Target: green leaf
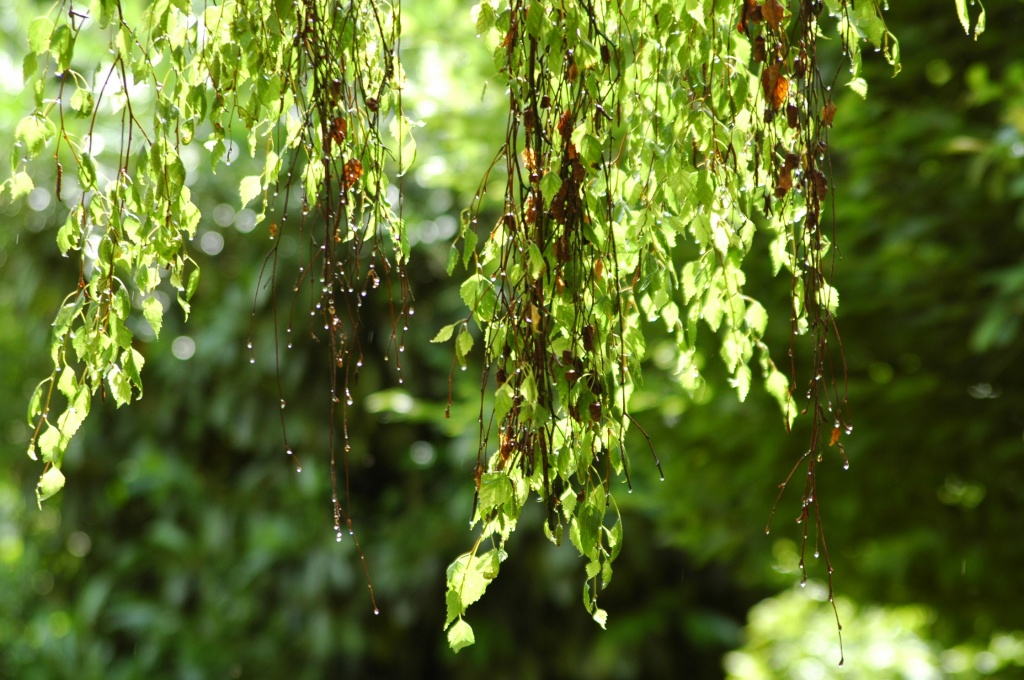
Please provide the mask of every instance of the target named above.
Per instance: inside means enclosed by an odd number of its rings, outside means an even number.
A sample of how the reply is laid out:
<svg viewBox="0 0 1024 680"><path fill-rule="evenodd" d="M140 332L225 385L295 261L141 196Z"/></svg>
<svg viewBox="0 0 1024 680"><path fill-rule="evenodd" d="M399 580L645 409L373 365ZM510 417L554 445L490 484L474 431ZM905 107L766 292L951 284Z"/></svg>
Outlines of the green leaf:
<svg viewBox="0 0 1024 680"><path fill-rule="evenodd" d="M737 391L738 398L740 402L744 402L749 392L752 376L750 368L745 364L741 364L736 368L736 372L729 381L731 386L733 386Z"/></svg>
<svg viewBox="0 0 1024 680"><path fill-rule="evenodd" d="M241 201L243 208L262 192L262 181L259 175L245 176L241 181L239 190Z"/></svg>
<svg viewBox="0 0 1024 680"><path fill-rule="evenodd" d="M156 337L158 338L162 327L163 309L163 305L157 297L151 296L144 300L142 306L144 317L153 330Z"/></svg>
<svg viewBox="0 0 1024 680"><path fill-rule="evenodd" d="M475 252L479 237L474 229L467 229L463 235L464 240L463 257L463 266L468 267L469 262ZM454 263L452 266L452 271L454 268ZM449 275L452 273L449 270Z"/></svg>
<svg viewBox="0 0 1024 680"><path fill-rule="evenodd" d="M866 80L860 76L856 78L852 78L847 84L848 87L862 98L866 98L867 94L868 84Z"/></svg>
<svg viewBox="0 0 1024 680"><path fill-rule="evenodd" d="M69 68L73 54L73 36L71 30L65 23L56 28L52 35L49 47L49 51L56 61L56 73L63 73Z"/></svg>
<svg viewBox="0 0 1024 680"><path fill-rule="evenodd" d="M467 307L473 312L474 318L483 323L487 323L493 318L497 303L497 297L493 287L489 280L480 274L476 274L465 281L460 288L460 294Z"/></svg>
<svg viewBox="0 0 1024 680"><path fill-rule="evenodd" d="M744 321L751 334L758 339L763 335L768 323L768 317L767 312L763 306L756 301L752 300L748 303L745 313Z"/></svg>
<svg viewBox="0 0 1024 680"><path fill-rule="evenodd" d="M34 427L36 417L41 413L43 396L47 385L51 379L47 378L39 383L36 387L30 399L27 414L27 423ZM29 454L34 457L34 451Z"/></svg>
<svg viewBox="0 0 1024 680"><path fill-rule="evenodd" d="M474 633L470 625L463 619L459 619L448 631L447 635L449 644L453 652L457 652L466 647L473 645L475 641Z"/></svg>
<svg viewBox="0 0 1024 680"><path fill-rule="evenodd" d="M484 474L481 478L479 493L479 515L484 518L492 508L498 508L512 500L514 491L511 482L506 474L499 472Z"/></svg>
<svg viewBox="0 0 1024 680"><path fill-rule="evenodd" d="M444 326L440 329L431 341L433 343L442 343L448 341L452 336L456 327L457 327L464 322L458 322Z"/></svg>
<svg viewBox="0 0 1024 680"><path fill-rule="evenodd" d="M40 455L43 461L47 463L54 463L59 461L60 457L64 450L67 442L57 427L52 426L48 426L39 437L37 443Z"/></svg>
<svg viewBox="0 0 1024 680"><path fill-rule="evenodd" d="M8 180L4 182L4 192L7 196L7 202L12 203L29 194L34 188L34 183L28 173L22 171L13 174Z"/></svg>
<svg viewBox="0 0 1024 680"><path fill-rule="evenodd" d="M476 29L477 35L482 35L495 24L496 16L494 9L488 2L482 2L477 6Z"/></svg>
<svg viewBox="0 0 1024 680"><path fill-rule="evenodd" d="M193 269L188 278L185 293L185 299L190 300L194 295L198 287L200 275L200 271L198 267Z"/></svg>
<svg viewBox="0 0 1024 680"><path fill-rule="evenodd" d="M404 174L415 161L417 145L411 131L414 124L405 115L396 115L392 120L389 126L389 130L397 145L398 151L395 155L400 162L398 170L399 175Z"/></svg>
<svg viewBox="0 0 1024 680"><path fill-rule="evenodd" d="M468 329L464 328L457 338L456 343L456 353L460 363L465 364L465 360L472 348L474 343L473 338Z"/></svg>
<svg viewBox="0 0 1024 680"><path fill-rule="evenodd" d="M494 412L496 421L500 423L511 409L513 404L514 393L511 383L507 382L498 388L495 394Z"/></svg>
<svg viewBox="0 0 1024 680"><path fill-rule="evenodd" d="M130 402L132 398L132 394L131 383L128 375L117 366L111 367L107 374L107 378L111 393L118 407L122 406Z"/></svg>
<svg viewBox="0 0 1024 680"><path fill-rule="evenodd" d="M790 390L790 383L788 378L779 370L772 368L769 373L766 379L766 391L773 396L783 412L788 426L792 421L795 416L795 407Z"/></svg>
<svg viewBox="0 0 1024 680"><path fill-rule="evenodd" d="M818 303L827 308L830 314L835 315L837 311L839 303L839 293L834 287L826 283L822 283L821 287L818 291Z"/></svg>
<svg viewBox="0 0 1024 680"><path fill-rule="evenodd" d="M15 141L26 148L30 158L40 155L45 149L47 142L54 132L53 124L48 120L31 115L20 120L15 129Z"/></svg>
<svg viewBox="0 0 1024 680"><path fill-rule="evenodd" d="M90 406L90 393L87 386L83 385L79 387L64 413L58 419L57 424L65 445L78 430L88 415Z"/></svg>
<svg viewBox="0 0 1024 680"><path fill-rule="evenodd" d="M446 574L447 588L458 595L458 611L463 612L469 606L479 600L492 580L496 577L503 553L499 550L493 549L482 555L478 556L467 553L461 556L448 567Z"/></svg>
<svg viewBox="0 0 1024 680"><path fill-rule="evenodd" d="M29 52L23 57L22 72L23 83L27 84L38 69L38 60L36 54L32 52Z"/></svg>
<svg viewBox="0 0 1024 680"><path fill-rule="evenodd" d="M531 277L536 280L542 276L546 270L546 263L542 253L536 244L531 242L529 246L528 258Z"/></svg>
<svg viewBox="0 0 1024 680"><path fill-rule="evenodd" d="M48 51L50 44L50 39L53 33L55 26L52 20L45 16L36 17L29 25L28 34L28 39L29 47L33 54L41 55Z"/></svg>
<svg viewBox="0 0 1024 680"><path fill-rule="evenodd" d="M43 473L40 479L36 490L38 503L48 499L60 491L65 486L65 478L61 471L56 467L51 466L47 471Z"/></svg>
<svg viewBox="0 0 1024 680"><path fill-rule="evenodd" d="M539 39L543 38L543 28L546 21L545 9L543 5L536 0L532 0L528 9L526 20L526 28L528 33L535 38Z"/></svg>
<svg viewBox="0 0 1024 680"><path fill-rule="evenodd" d="M84 190L88 190L96 188L97 176L97 172L95 162L91 156L85 152L80 155L80 162L78 166L78 176Z"/></svg>
<svg viewBox="0 0 1024 680"><path fill-rule="evenodd" d="M449 277L453 274L455 267L459 260L459 251L454 243L449 250L445 268L446 272Z"/></svg>
<svg viewBox="0 0 1024 680"><path fill-rule="evenodd" d="M71 98L70 103L71 108L81 117L88 117L93 113L94 107L94 96L90 90L82 88L77 88Z"/></svg>
<svg viewBox="0 0 1024 680"><path fill-rule="evenodd" d="M963 28L968 35L970 32L970 21L967 9L967 0L955 0L956 9L957 15Z"/></svg>
<svg viewBox="0 0 1024 680"><path fill-rule="evenodd" d="M81 235L81 226L80 222L82 213L81 206L75 206L69 213L65 222L58 231L56 241L59 249L62 254L66 254L70 249L78 249Z"/></svg>
<svg viewBox="0 0 1024 680"><path fill-rule="evenodd" d="M77 382L75 372L65 367L62 371L57 385L59 392L70 400L74 395L77 389Z"/></svg>
<svg viewBox="0 0 1024 680"><path fill-rule="evenodd" d="M554 172L547 172L541 180L540 187L544 200L544 206L550 207L553 199L561 187L562 182L559 176Z"/></svg>

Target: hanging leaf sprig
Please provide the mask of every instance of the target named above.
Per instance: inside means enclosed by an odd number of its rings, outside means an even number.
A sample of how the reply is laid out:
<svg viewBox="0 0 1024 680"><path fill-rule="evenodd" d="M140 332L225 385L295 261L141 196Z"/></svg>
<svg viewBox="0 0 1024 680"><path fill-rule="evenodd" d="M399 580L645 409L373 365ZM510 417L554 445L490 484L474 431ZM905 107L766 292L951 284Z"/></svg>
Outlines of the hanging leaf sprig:
<svg viewBox="0 0 1024 680"><path fill-rule="evenodd" d="M477 343L472 326L480 327L484 358L493 383L484 382L484 403L494 403L481 427L473 520L482 530L472 549L448 568L448 639L455 650L472 642L472 629L462 616L497 574L508 539L528 498L535 493L545 508L544 532L558 544L566 533L586 562L585 606L600 625L607 619L595 598L609 582L622 539L622 526L611 491L616 478L631 486L626 445L630 397L640 380L645 350L644 323L661 321L676 338L676 375L681 388L695 393L702 385L697 337L710 329L740 400L750 391L754 358L788 425L796 415L796 364L788 376L772 359L763 338L769 320L764 306L745 291L744 263L758 231L769 239L775 274L785 267L793 277L793 336L809 336L813 351L810 407L814 424L812 438L804 511L814 503L814 473L823 433L848 428L844 396L838 390L828 340L838 341L834 319L838 297L829 283L829 241L821 233L822 207L828 188L827 131L835 112L816 57L821 3L739 2L637 3L595 0L572 2L513 0L507 3L483 2L475 8L478 30L493 48L495 65L508 86L509 117L500 165L489 172L506 178L500 219L482 226L484 190L464 214L461 252L453 248L449 271L460 262L470 270L461 291L470 313L466 319L441 330L437 342L455 336L456 356L462 362ZM895 45L871 2L836 6L837 31L848 48L862 38L885 46L895 62ZM820 515L814 514L822 546Z"/></svg>

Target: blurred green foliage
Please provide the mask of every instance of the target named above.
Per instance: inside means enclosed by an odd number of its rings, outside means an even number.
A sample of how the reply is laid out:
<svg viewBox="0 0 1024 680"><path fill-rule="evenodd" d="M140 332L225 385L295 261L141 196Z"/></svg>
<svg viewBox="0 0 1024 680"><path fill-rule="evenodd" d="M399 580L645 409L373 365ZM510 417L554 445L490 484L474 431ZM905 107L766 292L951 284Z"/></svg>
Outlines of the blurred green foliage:
<svg viewBox="0 0 1024 680"><path fill-rule="evenodd" d="M889 65L866 57L867 100L851 92L840 98L833 137L839 313L855 427L845 444L851 468L829 459L820 490L847 645L845 668L839 670L835 620L814 582L796 590L796 498L784 496L771 536L763 530L778 487L806 440L800 429L786 436L773 400L756 388L743 406L713 382L693 401L678 394L652 334L637 416L661 457L667 480L660 483L638 434L633 441L634 494L621 494L627 543L603 603L611 615L605 632L579 610L579 558L527 530L512 539L514 552L474 615L476 645L454 657L442 635L444 564L468 546L479 385L456 371L451 419L444 419L451 351L428 342L438 328L463 315L457 287L443 275L448 241L491 156L502 118L493 92L477 87L492 68L461 2L445 1L406 7L410 115L423 121L416 167L404 182L406 214L414 241L416 313L406 339L402 386L380 358L391 323L385 309L366 312L379 329L371 336L352 425L352 512L382 611L374 617L353 541L333 537L326 463L324 349L299 332L281 367L289 436L304 469L297 475L281 440L274 364L264 352L251 367L245 347L254 301L256 350L273 342L268 290L256 284L268 234L234 208L238 176L193 162L189 177L205 218L193 250L204 272L188 326L171 313L159 338L139 344L147 360L147 398L120 413L101 400L67 455L70 484L54 504L36 510L33 489L38 472L24 456L26 400L46 368L47 324L77 274L57 253L53 240L65 209L55 204L45 163L36 168L36 191L17 205L0 207L0 425L6 453L0 490L0 678L431 677L831 677L1020 677L1024 483L1024 373L1020 370L1024 292L1024 63L1013 53L1024 2L989 3L988 31L976 42L964 37L953 10L922 1L893 3L887 21L902 43L903 73L891 81ZM0 127L7 135L27 104L17 94L27 12L1 0ZM772 281L767 262L759 280L777 320L785 318L789 285ZM768 327L783 348L788 326Z"/></svg>

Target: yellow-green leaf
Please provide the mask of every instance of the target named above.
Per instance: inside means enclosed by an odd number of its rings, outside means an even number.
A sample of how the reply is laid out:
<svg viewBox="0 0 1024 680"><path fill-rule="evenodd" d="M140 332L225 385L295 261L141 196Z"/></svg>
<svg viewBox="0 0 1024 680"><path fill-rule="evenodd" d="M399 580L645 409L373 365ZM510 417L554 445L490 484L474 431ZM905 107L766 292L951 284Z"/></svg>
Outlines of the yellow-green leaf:
<svg viewBox="0 0 1024 680"><path fill-rule="evenodd" d="M474 633L470 625L463 619L459 619L448 631L448 641L453 652L457 652L466 647L473 645L475 641Z"/></svg>
<svg viewBox="0 0 1024 680"><path fill-rule="evenodd" d="M65 477L57 467L50 467L47 471L42 474L37 487L37 500L39 503L51 497L60 491L65 484Z"/></svg>

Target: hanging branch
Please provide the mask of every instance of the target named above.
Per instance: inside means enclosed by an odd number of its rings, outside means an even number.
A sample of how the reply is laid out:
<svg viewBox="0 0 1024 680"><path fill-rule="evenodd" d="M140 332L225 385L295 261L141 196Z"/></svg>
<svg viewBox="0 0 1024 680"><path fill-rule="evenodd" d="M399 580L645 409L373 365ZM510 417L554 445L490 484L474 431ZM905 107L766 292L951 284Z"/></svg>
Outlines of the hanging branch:
<svg viewBox="0 0 1024 680"><path fill-rule="evenodd" d="M630 395L639 382L645 350L644 322L663 321L676 340L676 375L684 390L701 390L698 337L702 325L713 331L731 383L742 401L750 390L755 352L768 390L779 403L788 426L794 416L795 357L790 378L775 365L762 338L768 322L766 308L745 292L743 263L758 230L770 235L775 273L786 267L793 279L793 336L807 336L812 350L812 435L804 513L813 505L818 544L825 546L814 482L823 433L848 430L844 369L837 382L828 338L838 347L828 239L820 233L821 214L828 187L827 130L836 111L817 64L816 41L822 4L807 0L792 10L775 1L703 2L689 9L601 0L513 0L479 4L476 28L494 48L494 60L508 88L509 116L502 153L505 182L500 219L490 229L482 229L484 190L464 214L462 262L471 272L461 289L470 316L438 333L437 342L456 336L456 358L463 363L476 342L469 322L481 328L485 362L496 383L482 388L482 406L493 398L492 427L481 427L473 521L494 547L478 557L479 542L448 569L448 638L455 650L472 643L472 630L462 616L497 574L507 540L529 495L536 494L546 509L545 534L559 544L567 527L571 541L586 561L585 606L601 626L608 615L596 605L597 593L609 583L623 533L618 513L606 522L615 476L632 489L626 451ZM872 40L889 36L861 6L853 13L840 4L839 32L852 56L851 30ZM450 272L460 259L453 249Z"/></svg>

